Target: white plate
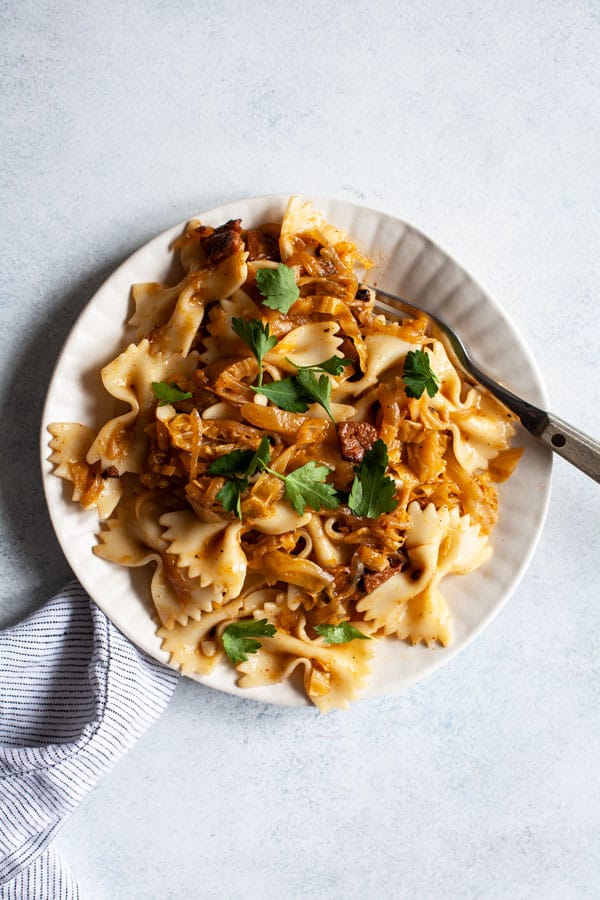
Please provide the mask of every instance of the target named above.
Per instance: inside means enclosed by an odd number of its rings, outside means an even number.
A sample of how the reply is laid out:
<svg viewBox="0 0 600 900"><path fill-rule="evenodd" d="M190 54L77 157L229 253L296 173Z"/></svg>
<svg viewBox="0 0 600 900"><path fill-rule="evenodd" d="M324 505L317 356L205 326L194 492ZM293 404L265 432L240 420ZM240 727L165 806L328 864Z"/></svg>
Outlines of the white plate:
<svg viewBox="0 0 600 900"><path fill-rule="evenodd" d="M150 567L134 571L103 561L92 553L99 527L95 512L86 512L69 500L71 486L50 473L47 424L74 421L98 428L112 413L113 400L104 393L99 376L100 368L114 357L123 343L124 324L130 313L130 284L165 279L172 262L170 242L182 232L182 224L170 228L137 251L109 278L84 309L68 337L51 380L42 419L41 448L44 487L53 525L66 557L83 586L115 625L138 646L160 661L169 661L155 634L149 590ZM375 259L377 268L370 273L369 281L433 311L456 327L482 366L518 394L539 405L548 406L542 381L528 347L503 312L455 262L420 232L394 217L344 201L325 198L312 198L327 220L349 233L365 253ZM467 576L446 578L442 585L453 616L454 641L450 648L429 649L389 639L379 641L371 678L364 696L396 693L446 663L475 637L501 609L523 575L537 543L545 517L550 489L551 455L522 430L517 437L527 450L514 476L500 488L500 517L492 536L494 552L489 564ZM242 217L244 227L281 219L288 197L275 195L233 202L200 214L201 222L216 226L231 218ZM209 686L246 697L282 705L305 705L308 699L291 683L247 690L237 688L235 670L223 662L208 678L192 676Z"/></svg>

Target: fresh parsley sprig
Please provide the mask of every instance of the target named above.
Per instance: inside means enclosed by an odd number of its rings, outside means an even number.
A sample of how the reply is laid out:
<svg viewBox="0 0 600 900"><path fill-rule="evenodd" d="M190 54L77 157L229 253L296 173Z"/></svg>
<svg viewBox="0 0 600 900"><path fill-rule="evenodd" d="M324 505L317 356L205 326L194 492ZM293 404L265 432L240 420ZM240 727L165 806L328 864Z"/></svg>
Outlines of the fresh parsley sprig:
<svg viewBox="0 0 600 900"><path fill-rule="evenodd" d="M209 475L220 475L226 477L234 477L241 474L246 475L247 468L256 454L250 449L241 450L237 449L221 456L211 462L208 468Z"/></svg>
<svg viewBox="0 0 600 900"><path fill-rule="evenodd" d="M398 502L394 500L395 484L391 478L385 475L388 464L388 455L387 446L382 440L378 439L370 450L366 451L362 462L355 470L355 475L348 502L349 508L355 515L370 518L376 518L383 513L391 512L398 506Z"/></svg>
<svg viewBox="0 0 600 900"><path fill-rule="evenodd" d="M248 479L235 477L231 480L227 480L226 482L216 495L216 499L221 503L226 512L235 514L240 520L242 519L241 502L242 495L248 487Z"/></svg>
<svg viewBox="0 0 600 900"><path fill-rule="evenodd" d="M256 319L248 320L241 318L234 317L232 320L232 327L236 334L243 340L253 353L257 360L258 366L258 385L262 385L263 370L262 365L263 358L269 351L275 347L277 343L277 339L274 335L270 335L269 324Z"/></svg>
<svg viewBox="0 0 600 900"><path fill-rule="evenodd" d="M258 470L262 471L266 466L270 460L270 445L268 437L266 435L261 438L260 445L250 461L246 470L247 477L252 477Z"/></svg>
<svg viewBox="0 0 600 900"><path fill-rule="evenodd" d="M159 406L176 403L182 400L189 399L193 396L191 392L185 392L180 389L178 385L174 382L169 383L165 382L152 382L151 385L153 393L159 402Z"/></svg>
<svg viewBox="0 0 600 900"><path fill-rule="evenodd" d="M265 306L287 314L292 305L298 298L300 293L296 282L294 270L281 262L276 269L268 268L258 269L256 273L256 281L258 289L263 297L263 302Z"/></svg>
<svg viewBox="0 0 600 900"><path fill-rule="evenodd" d="M285 496L299 516L303 516L307 506L319 512L321 508L330 509L337 509L340 504L335 488L324 480L330 473L330 469L326 466L310 461L287 475L283 475L265 466L267 471L284 482L285 486Z"/></svg>
<svg viewBox="0 0 600 900"><path fill-rule="evenodd" d="M326 374L322 374L318 380L312 370L300 370L297 375L285 378L267 385L252 387L254 391L268 397L274 404L287 411L302 413L307 411L310 403L317 403L323 407L334 424L335 422L330 405L331 391L331 382Z"/></svg>
<svg viewBox="0 0 600 900"><path fill-rule="evenodd" d="M276 381L267 385L257 386L251 388L256 392L265 396L278 407L287 411L300 413L308 411L308 404L306 394L295 377L289 377Z"/></svg>
<svg viewBox="0 0 600 900"><path fill-rule="evenodd" d="M322 406L333 423L336 424L330 407L331 393L331 382L327 374L321 374L318 380L313 371L301 370L296 377L297 381L308 398Z"/></svg>
<svg viewBox="0 0 600 900"><path fill-rule="evenodd" d="M263 637L273 637L276 633L276 628L265 619L258 620L248 619L232 623L224 629L222 637L223 649L234 666L248 660L248 654L255 654L262 646L261 642L252 638Z"/></svg>
<svg viewBox="0 0 600 900"><path fill-rule="evenodd" d="M431 398L438 392L440 380L431 368L429 355L425 350L417 349L406 354L402 377L405 384L405 392L408 397L417 399L421 397L425 389Z"/></svg>
<svg viewBox="0 0 600 900"><path fill-rule="evenodd" d="M335 376L339 376L345 367L352 365L354 361L349 358L334 355L321 363L307 366L300 365L288 357L286 357L286 361L295 367L298 371L325 372Z"/></svg>
<svg viewBox="0 0 600 900"><path fill-rule="evenodd" d="M348 622L344 621L336 625L331 624L315 625L315 631L322 636L327 643L332 644L340 644L347 643L355 639L370 640L370 636L357 629Z"/></svg>
<svg viewBox="0 0 600 900"><path fill-rule="evenodd" d="M238 518L242 520L241 503L241 498L249 485L249 480L258 470L264 468L270 459L270 444L267 436L263 436L256 452L249 450L235 450L216 459L210 464L207 471L212 475L219 475L228 479L223 487L217 493L216 498L227 512L236 514Z"/></svg>

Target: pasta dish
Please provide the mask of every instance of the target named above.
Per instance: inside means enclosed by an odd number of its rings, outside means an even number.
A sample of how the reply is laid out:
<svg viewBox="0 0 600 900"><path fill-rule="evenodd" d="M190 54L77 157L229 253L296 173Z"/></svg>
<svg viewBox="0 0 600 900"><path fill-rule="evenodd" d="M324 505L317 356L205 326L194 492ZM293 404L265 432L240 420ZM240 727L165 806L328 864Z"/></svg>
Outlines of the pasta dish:
<svg viewBox="0 0 600 900"><path fill-rule="evenodd" d="M347 236L307 203L291 197L282 221L245 230L239 218L214 229L193 219L173 247L182 268L176 285L145 283L132 286L134 311L128 323L130 344L101 371L103 385L119 406L99 431L77 422L49 425L54 473L72 483L72 497L85 509L95 508L102 524L94 551L102 559L127 567L151 566L150 591L163 648L182 673L208 675L221 660L236 666L242 688L271 684L301 673L308 698L322 711L346 706L365 686L377 640L386 637L416 643L449 645L452 636L451 615L440 584L447 575L465 575L485 563L491 554L489 537L498 514L497 484L510 476L523 451L509 446L514 420L499 402L463 380L425 317L392 321L378 309L376 290L363 283L372 264Z"/></svg>

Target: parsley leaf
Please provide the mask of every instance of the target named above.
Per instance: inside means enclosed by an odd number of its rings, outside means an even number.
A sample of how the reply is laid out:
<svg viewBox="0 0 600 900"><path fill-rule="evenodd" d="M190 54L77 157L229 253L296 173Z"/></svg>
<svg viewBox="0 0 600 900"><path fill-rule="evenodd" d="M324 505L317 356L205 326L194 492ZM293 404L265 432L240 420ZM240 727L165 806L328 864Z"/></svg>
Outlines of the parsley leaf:
<svg viewBox="0 0 600 900"><path fill-rule="evenodd" d="M405 394L411 398L420 398L425 389L431 398L439 391L439 379L430 366L429 355L425 350L417 349L406 354L402 378L405 384Z"/></svg>
<svg viewBox="0 0 600 900"><path fill-rule="evenodd" d="M330 407L331 389L331 384L330 380L326 374L322 374L318 380L312 371L300 370L296 378L307 398L317 403L323 407L334 424L336 423Z"/></svg>
<svg viewBox="0 0 600 900"><path fill-rule="evenodd" d="M355 639L361 639L366 640L372 638L353 626L349 622L345 621L336 625L328 624L314 626L317 633L323 637L328 644L341 644L349 642Z"/></svg>
<svg viewBox="0 0 600 900"><path fill-rule="evenodd" d="M207 470L210 475L221 475L227 477L231 477L238 474L245 474L248 467L255 455L252 450L239 450L239 449L222 455L211 462Z"/></svg>
<svg viewBox="0 0 600 900"><path fill-rule="evenodd" d="M262 439L256 452L249 450L235 450L216 459L210 464L207 470L210 475L220 475L230 479L219 491L216 496L227 512L233 512L242 520L241 505L241 496L248 487L250 478L259 470L263 471L270 459L270 444L266 434Z"/></svg>
<svg viewBox="0 0 600 900"><path fill-rule="evenodd" d="M330 406L331 388L331 383L327 375L323 374L318 380L313 372L309 370L300 370L297 376L288 377L267 385L252 387L253 390L266 396L276 405L287 411L301 413L307 411L309 403L315 402L323 406L332 421L335 422Z"/></svg>
<svg viewBox="0 0 600 900"><path fill-rule="evenodd" d="M348 506L355 515L363 517L376 518L382 513L394 511L398 504L394 499L395 487L394 481L389 477L385 475L388 463L388 454L386 445L382 440L378 439L370 450L366 451L362 462L355 470L355 475L348 502Z"/></svg>
<svg viewBox="0 0 600 900"><path fill-rule="evenodd" d="M258 384L262 385L262 361L264 356L277 345L277 337L270 335L269 324L256 319L250 320L246 320L234 317L232 320L232 327L235 332L246 344L255 356L258 363Z"/></svg>
<svg viewBox="0 0 600 900"><path fill-rule="evenodd" d="M252 457L247 467L245 474L248 477L252 477L260 468L261 472L266 466L270 459L270 444L267 436L263 436L256 452Z"/></svg>
<svg viewBox="0 0 600 900"><path fill-rule="evenodd" d="M225 628L222 637L223 648L231 661L234 665L247 661L248 655L256 653L262 646L260 642L250 638L263 637L273 637L276 633L276 628L264 619L259 620L249 619L232 623Z"/></svg>
<svg viewBox="0 0 600 900"><path fill-rule="evenodd" d="M257 286L264 299L263 301L266 306L286 314L299 296L299 289L296 283L294 270L280 262L277 269L265 268L258 269L256 273L256 280Z"/></svg>
<svg viewBox="0 0 600 900"><path fill-rule="evenodd" d="M235 513L241 521L242 518L241 505L241 497L248 486L248 479L244 478L235 478L226 482L216 495L216 499L220 501L226 512Z"/></svg>
<svg viewBox="0 0 600 900"><path fill-rule="evenodd" d="M159 401L159 406L176 403L182 400L189 399L193 396L191 392L186 392L182 391L175 382L168 383L164 382L152 382L151 385L154 395Z"/></svg>
<svg viewBox="0 0 600 900"><path fill-rule="evenodd" d="M310 461L287 475L283 475L269 468L266 469L285 483L285 495L288 500L298 515L303 516L307 505L318 512L321 508L330 509L336 509L340 505L333 485L326 483L325 479L331 470L326 466Z"/></svg>
<svg viewBox="0 0 600 900"><path fill-rule="evenodd" d="M299 371L322 371L337 376L341 374L344 368L353 364L354 360L344 357L334 356L318 364L307 366L303 366L299 365L286 356L286 359L290 364L295 366Z"/></svg>
<svg viewBox="0 0 600 900"><path fill-rule="evenodd" d="M256 386L251 389L266 396L275 404L286 411L295 412L306 412L308 408L306 393L295 377L288 377L264 386Z"/></svg>

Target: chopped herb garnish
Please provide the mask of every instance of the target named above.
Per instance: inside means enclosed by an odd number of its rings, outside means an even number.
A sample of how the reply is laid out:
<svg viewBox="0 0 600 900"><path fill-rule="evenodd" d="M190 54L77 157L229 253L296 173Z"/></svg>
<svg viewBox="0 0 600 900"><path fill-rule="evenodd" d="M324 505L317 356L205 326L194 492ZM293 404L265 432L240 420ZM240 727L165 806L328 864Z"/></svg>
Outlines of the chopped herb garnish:
<svg viewBox="0 0 600 900"><path fill-rule="evenodd" d="M249 480L260 468L261 472L266 466L270 457L270 444L267 436L263 436L256 452L249 450L235 450L221 456L213 461L209 466L207 472L212 475L220 475L229 479L216 495L216 499L221 503L227 512L234 513L241 519L241 496L247 489L249 485Z"/></svg>
<svg viewBox="0 0 600 900"><path fill-rule="evenodd" d="M261 268L256 271L256 282L258 289L262 295L264 304L268 307L287 314L290 308L299 296L299 289L296 283L294 270L281 262L276 269L270 268Z"/></svg>
<svg viewBox="0 0 600 900"><path fill-rule="evenodd" d="M247 477L252 477L258 470L262 471L266 466L270 459L270 443L268 438L265 434L261 439L258 449L253 455L249 463L245 473Z"/></svg>
<svg viewBox="0 0 600 900"><path fill-rule="evenodd" d="M151 385L154 395L158 400L160 406L177 403L183 400L192 398L192 393L182 391L175 382L168 383L164 382L152 382Z"/></svg>
<svg viewBox="0 0 600 900"><path fill-rule="evenodd" d="M241 474L245 475L248 467L255 454L251 449L241 450L238 449L220 456L211 462L207 470L210 475L221 475L227 477L231 477Z"/></svg>
<svg viewBox="0 0 600 900"><path fill-rule="evenodd" d="M216 498L222 505L226 512L235 513L240 520L242 519L241 504L241 497L248 486L248 479L242 478L236 478L227 481L217 494Z"/></svg>
<svg viewBox="0 0 600 900"><path fill-rule="evenodd" d="M296 367L300 371L326 372L332 375L339 376L345 367L353 365L354 360L344 357L334 355L328 359L320 363L307 366L303 366L296 363L291 359L286 357L287 362Z"/></svg>
<svg viewBox="0 0 600 900"><path fill-rule="evenodd" d="M335 422L330 406L331 388L331 382L326 374L321 375L318 380L312 370L300 370L297 375L285 378L267 385L253 387L253 390L266 396L269 400L280 408L291 412L302 413L307 411L310 403L316 402L323 407L333 422Z"/></svg>
<svg viewBox="0 0 600 900"><path fill-rule="evenodd" d="M276 633L276 628L265 619L258 620L248 619L232 623L225 628L222 637L223 648L231 662L235 665L247 661L248 655L256 653L262 646L260 642L251 638L264 637L273 637Z"/></svg>
<svg viewBox="0 0 600 900"><path fill-rule="evenodd" d="M374 444L371 449L366 451L362 462L355 470L355 475L348 502L348 506L355 515L370 518L376 518L383 513L392 512L399 504L394 500L395 484L391 478L385 475L388 464L388 451L385 443L379 439Z"/></svg>
<svg viewBox="0 0 600 900"><path fill-rule="evenodd" d="M301 370L296 377L297 381L300 385L306 397L322 406L325 410L331 420L335 425L335 421L330 407L331 389L331 382L327 374L323 374L317 379L313 371Z"/></svg>
<svg viewBox="0 0 600 900"><path fill-rule="evenodd" d="M417 349L406 354L402 378L405 384L405 394L411 398L420 398L425 389L431 398L439 391L439 378L431 368L429 355L425 350Z"/></svg>
<svg viewBox="0 0 600 900"><path fill-rule="evenodd" d="M330 474L330 469L326 466L310 461L287 475L283 475L269 468L267 470L285 483L285 496L299 516L304 515L307 506L319 512L321 508L330 509L335 509L339 507L339 502L334 486L325 482L325 478Z"/></svg>
<svg viewBox="0 0 600 900"><path fill-rule="evenodd" d="M308 403L312 400L306 394L296 377L288 377L267 385L253 387L253 390L264 395L276 405L286 411L302 413L308 411Z"/></svg>
<svg viewBox="0 0 600 900"><path fill-rule="evenodd" d="M349 622L345 621L336 625L326 624L315 626L315 631L324 638L325 641L330 644L340 644L347 643L353 640L358 639L366 640L371 638L358 629L351 625Z"/></svg>
<svg viewBox="0 0 600 900"><path fill-rule="evenodd" d="M243 340L253 353L257 360L258 366L258 384L261 385L263 372L262 365L263 357L272 349L277 345L277 338L269 333L269 323L264 323L260 320L246 320L234 317L232 320L232 327L236 334Z"/></svg>

